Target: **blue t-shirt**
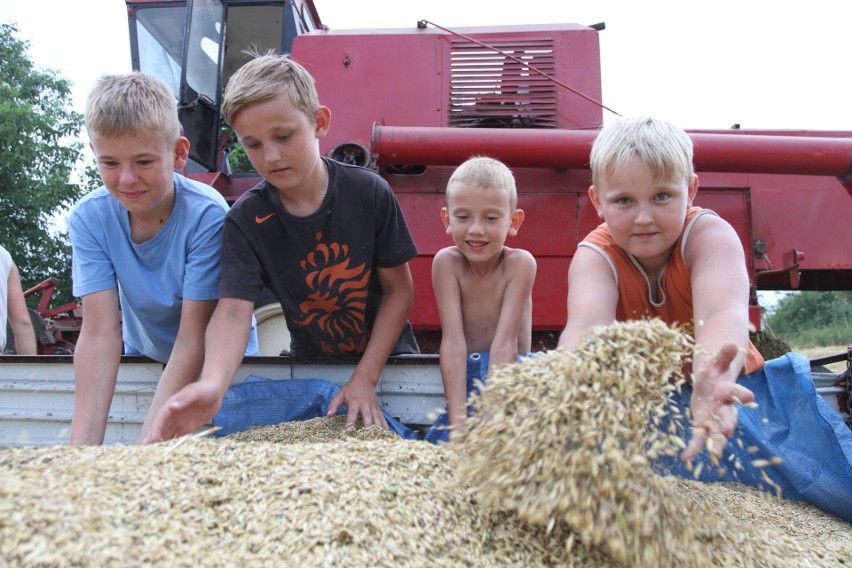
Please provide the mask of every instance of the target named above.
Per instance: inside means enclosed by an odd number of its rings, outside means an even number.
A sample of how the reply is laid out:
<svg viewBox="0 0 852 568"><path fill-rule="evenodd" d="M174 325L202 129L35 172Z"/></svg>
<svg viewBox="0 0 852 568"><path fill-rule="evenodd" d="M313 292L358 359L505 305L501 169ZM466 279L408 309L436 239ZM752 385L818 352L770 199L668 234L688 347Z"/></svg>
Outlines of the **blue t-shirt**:
<svg viewBox="0 0 852 568"><path fill-rule="evenodd" d="M118 286L122 312L122 331L126 354L139 353L164 363L168 362L177 335L183 300L216 300L219 296L219 266L223 221L228 208L226 201L215 189L174 173L175 203L169 218L157 234L150 240L137 244L132 241L127 210L102 187L85 196L74 208L69 219L70 236L73 249L72 262L73 294L83 296ZM258 354L254 329L246 354Z"/></svg>

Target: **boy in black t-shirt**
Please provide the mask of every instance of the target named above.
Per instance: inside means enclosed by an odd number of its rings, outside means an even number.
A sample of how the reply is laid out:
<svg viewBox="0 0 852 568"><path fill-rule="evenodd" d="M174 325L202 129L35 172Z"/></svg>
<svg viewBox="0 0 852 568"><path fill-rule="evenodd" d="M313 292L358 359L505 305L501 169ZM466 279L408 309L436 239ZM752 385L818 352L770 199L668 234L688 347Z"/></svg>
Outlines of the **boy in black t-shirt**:
<svg viewBox="0 0 852 568"><path fill-rule="evenodd" d="M306 70L287 57L269 54L256 57L236 72L226 87L222 108L223 117L232 126L256 170L265 181L242 196L229 211L225 221L219 303L207 329L205 362L199 381L183 389L169 400L159 415L149 442L193 432L214 417L243 357L254 304L263 287L268 287L281 303L292 339L291 350L297 356L360 356L360 360L348 382L331 401L328 414L333 416L341 405L348 405L347 425L352 428L359 414L365 425L387 425L374 391L389 354L419 352L408 319L413 297L413 283L407 262L418 254L398 204L388 184L375 172L321 158L318 141L329 131L330 110L319 104L314 82Z"/></svg>

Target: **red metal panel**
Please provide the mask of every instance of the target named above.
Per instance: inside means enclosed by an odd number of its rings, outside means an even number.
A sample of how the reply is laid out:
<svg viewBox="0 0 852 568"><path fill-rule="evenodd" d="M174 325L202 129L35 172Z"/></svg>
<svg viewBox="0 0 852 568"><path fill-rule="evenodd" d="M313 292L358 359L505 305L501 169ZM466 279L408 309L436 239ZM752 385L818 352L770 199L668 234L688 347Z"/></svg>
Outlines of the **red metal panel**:
<svg viewBox="0 0 852 568"><path fill-rule="evenodd" d="M746 263L750 277L753 273L754 267L754 256L750 206L748 189L742 188L720 189L701 185L695 200L695 205L712 210L731 225L742 243L746 259Z"/></svg>
<svg viewBox="0 0 852 568"><path fill-rule="evenodd" d="M373 123L431 127L446 126L450 73L450 42L458 39L434 28L385 30L335 30L316 32L295 38L292 56L314 75L321 102L332 110L332 123L329 135L321 141L321 151L325 154L342 142L355 142L370 148ZM459 29L481 41L488 42L537 40L546 37L552 38L556 60L555 73L560 79L599 101L601 95L598 32L572 23L545 26L508 26L496 28ZM602 123L601 108L567 90L558 89L557 123L560 128L596 128ZM451 165L456 165L465 159L466 155Z"/></svg>

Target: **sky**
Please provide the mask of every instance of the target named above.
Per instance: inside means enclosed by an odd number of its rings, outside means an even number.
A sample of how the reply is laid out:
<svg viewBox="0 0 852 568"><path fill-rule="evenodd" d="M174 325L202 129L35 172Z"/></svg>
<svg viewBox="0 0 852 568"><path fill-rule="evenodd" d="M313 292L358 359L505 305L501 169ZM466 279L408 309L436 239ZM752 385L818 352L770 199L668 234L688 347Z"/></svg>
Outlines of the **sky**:
<svg viewBox="0 0 852 568"><path fill-rule="evenodd" d="M852 48L852 1L848 0L678 0L524 0L520 2L472 0L315 0L323 22L332 28L414 27L421 18L445 27L541 23L607 24L600 36L604 104L621 114L651 114L665 118L685 128L727 128L736 122L744 128L838 130L852 131L852 73L848 72ZM82 112L88 92L99 75L131 70L127 18L124 0L4 0L0 6L0 23L16 22L22 39L30 41L30 55L38 67L54 69L73 82L74 107Z"/></svg>

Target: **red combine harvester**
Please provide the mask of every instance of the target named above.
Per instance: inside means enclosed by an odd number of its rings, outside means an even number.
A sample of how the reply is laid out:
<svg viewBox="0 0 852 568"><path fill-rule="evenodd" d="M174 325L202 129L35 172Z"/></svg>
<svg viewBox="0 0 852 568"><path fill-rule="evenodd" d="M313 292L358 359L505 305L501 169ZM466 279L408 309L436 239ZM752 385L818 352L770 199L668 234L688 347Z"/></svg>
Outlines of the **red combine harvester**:
<svg viewBox="0 0 852 568"><path fill-rule="evenodd" d="M540 264L534 292L533 326L538 345L551 346L566 320L567 269L579 240L600 222L586 196L590 178L588 152L603 118L598 35L604 27L563 24L446 30L424 20L407 29L331 30L323 25L312 0L191 0L185 1L127 0L133 68L166 79L179 99L181 121L192 146L188 175L213 185L231 202L260 180L257 176L231 173L226 155L231 141L223 132L219 111L222 90L230 75L246 60L246 48L288 52L315 76L321 101L333 111L332 129L320 144L324 155L375 169L390 183L405 213L421 255L410 264L416 287L411 320L427 353L437 344L439 320L431 286L430 267L434 253L451 243L439 220L446 183L454 167L473 154L489 155L507 163L516 174L520 206L526 211L528 223L510 245L528 249ZM695 143L695 162L702 184L696 204L714 210L734 226L742 240L752 284L752 323L761 325L756 290L852 290L852 249L847 235L852 209L852 132L798 131L748 131L735 129L690 131Z"/></svg>
<svg viewBox="0 0 852 568"><path fill-rule="evenodd" d="M321 101L332 110L332 129L320 143L323 155L377 170L389 183L399 200L420 252L410 264L415 285L415 300L410 318L424 353L436 353L440 338L440 324L431 284L431 261L437 250L452 243L439 220L446 184L454 168L475 153L498 158L512 168L527 221L521 233L508 244L529 250L539 262L533 296L533 348L553 347L566 320L567 269L579 241L600 222L586 195L590 180L588 152L608 109L602 103L599 34L605 25L560 24L446 29L425 20L405 29L331 30L322 23L313 0L127 0L133 68L165 79L177 95L181 122L191 143L191 162L186 174L216 187L230 203L260 180L256 174L233 173L227 155L233 141L224 133L219 111L222 91L232 73L247 60L246 49L289 53L315 77ZM735 127L729 130L691 130L701 187L695 204L714 210L734 227L743 243L751 284L751 322L759 329L762 310L757 301L757 290L852 290L852 248L847 224L852 217L852 131L747 131ZM814 376L818 387L837 395L841 409L848 408L849 368L841 375ZM271 297L258 303L258 322L281 310ZM288 347L278 337L270 352ZM286 330L282 318L271 329Z"/></svg>

